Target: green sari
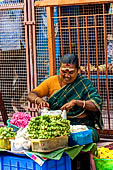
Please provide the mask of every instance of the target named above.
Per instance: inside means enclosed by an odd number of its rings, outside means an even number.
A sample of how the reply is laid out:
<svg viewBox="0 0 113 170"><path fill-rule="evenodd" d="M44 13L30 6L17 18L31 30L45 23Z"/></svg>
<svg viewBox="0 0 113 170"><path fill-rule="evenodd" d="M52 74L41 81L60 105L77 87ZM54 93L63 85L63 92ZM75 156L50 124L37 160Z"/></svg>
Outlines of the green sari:
<svg viewBox="0 0 113 170"><path fill-rule="evenodd" d="M61 108L64 104L74 99L77 100L89 100L93 102L96 106L98 109L98 111L97 112L89 111L78 106L73 106L68 113L67 116L74 116L74 118L69 118L69 121L70 119L72 125L78 125L82 124L87 125L90 129L90 127L94 129L94 132L97 125L101 130L103 125L102 118L102 100L97 91L93 85L90 80L80 75L78 75L74 82L71 83L66 85L59 90L50 97L49 100L50 109L53 110L57 110ZM88 116L84 118L75 118L83 114L84 112L87 113Z"/></svg>

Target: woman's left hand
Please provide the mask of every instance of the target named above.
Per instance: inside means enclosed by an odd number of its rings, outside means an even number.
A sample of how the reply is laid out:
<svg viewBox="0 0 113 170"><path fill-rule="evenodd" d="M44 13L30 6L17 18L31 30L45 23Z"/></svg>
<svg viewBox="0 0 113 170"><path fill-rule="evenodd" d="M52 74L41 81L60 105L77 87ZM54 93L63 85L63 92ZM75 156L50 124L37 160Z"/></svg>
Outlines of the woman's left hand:
<svg viewBox="0 0 113 170"><path fill-rule="evenodd" d="M65 104L59 109L63 110L61 111L66 110L66 112L70 112L68 111L76 104L76 100L71 100L71 101Z"/></svg>

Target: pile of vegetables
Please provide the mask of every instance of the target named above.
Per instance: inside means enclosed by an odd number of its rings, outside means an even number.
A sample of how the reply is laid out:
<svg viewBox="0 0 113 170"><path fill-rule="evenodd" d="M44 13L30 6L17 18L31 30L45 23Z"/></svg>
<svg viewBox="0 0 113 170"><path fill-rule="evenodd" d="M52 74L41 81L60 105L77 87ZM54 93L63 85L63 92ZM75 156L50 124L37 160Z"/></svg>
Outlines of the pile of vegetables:
<svg viewBox="0 0 113 170"><path fill-rule="evenodd" d="M31 119L28 125L27 131L30 138L33 139L46 139L62 136L69 135L70 133L70 121L62 118L61 115L42 115L44 116L39 116Z"/></svg>
<svg viewBox="0 0 113 170"><path fill-rule="evenodd" d="M20 128L20 127L25 128L28 124L31 118L31 116L27 113L19 112L15 112L17 113L14 113L12 118L11 119L9 123L16 126Z"/></svg>
<svg viewBox="0 0 113 170"><path fill-rule="evenodd" d="M5 139L14 138L16 134L16 133L15 131L14 133L12 128L4 127L0 127L0 139Z"/></svg>
<svg viewBox="0 0 113 170"><path fill-rule="evenodd" d="M97 151L95 153L96 158L103 159L113 159L113 150L108 149L110 148L103 147L99 147L101 148L97 148Z"/></svg>

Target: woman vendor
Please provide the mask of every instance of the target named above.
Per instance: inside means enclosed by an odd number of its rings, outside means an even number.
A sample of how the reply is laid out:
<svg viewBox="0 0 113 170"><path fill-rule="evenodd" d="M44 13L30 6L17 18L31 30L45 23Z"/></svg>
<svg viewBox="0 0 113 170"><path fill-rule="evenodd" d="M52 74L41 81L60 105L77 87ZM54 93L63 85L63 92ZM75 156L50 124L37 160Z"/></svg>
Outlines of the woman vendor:
<svg viewBox="0 0 113 170"><path fill-rule="evenodd" d="M64 110L64 108L67 112L67 117L71 122L72 125L86 125L89 129L93 129L93 136L94 142L97 142L99 139L96 129L99 128L101 129L103 124L102 121L102 100L100 96L95 88L92 84L90 80L85 77L80 75L78 72L79 68L78 63L78 57L72 54L66 54L61 58L60 63L60 75L56 75L52 76L45 80L37 87L30 92L28 96L28 100L32 103L34 103L38 104L41 108L43 107L47 107L51 109L52 110L57 110L59 109ZM48 102L43 99L44 96L48 96L49 98Z"/></svg>

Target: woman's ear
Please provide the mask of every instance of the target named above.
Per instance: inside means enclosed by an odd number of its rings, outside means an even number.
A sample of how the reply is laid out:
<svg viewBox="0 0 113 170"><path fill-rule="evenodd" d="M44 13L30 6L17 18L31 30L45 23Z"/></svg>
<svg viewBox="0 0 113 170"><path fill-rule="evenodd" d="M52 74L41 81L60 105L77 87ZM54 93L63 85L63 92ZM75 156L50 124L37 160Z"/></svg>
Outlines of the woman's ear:
<svg viewBox="0 0 113 170"><path fill-rule="evenodd" d="M80 69L78 69L78 74L80 74Z"/></svg>

